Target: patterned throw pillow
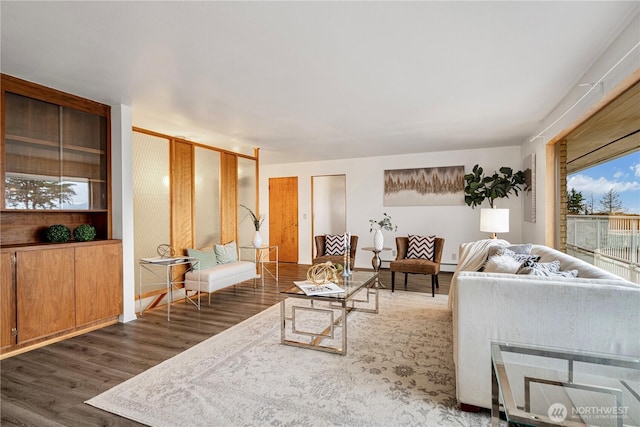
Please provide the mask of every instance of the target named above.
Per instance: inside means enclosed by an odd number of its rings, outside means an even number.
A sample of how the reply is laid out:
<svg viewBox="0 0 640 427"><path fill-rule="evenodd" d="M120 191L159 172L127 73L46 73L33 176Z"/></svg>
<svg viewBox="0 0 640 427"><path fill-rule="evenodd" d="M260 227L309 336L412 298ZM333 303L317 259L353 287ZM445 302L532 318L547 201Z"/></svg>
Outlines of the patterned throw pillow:
<svg viewBox="0 0 640 427"><path fill-rule="evenodd" d="M522 266L518 271L518 274L527 274L539 276L553 276L557 275L560 271L560 262L557 260L546 263L542 263L529 261L524 262Z"/></svg>
<svg viewBox="0 0 640 427"><path fill-rule="evenodd" d="M433 261L435 253L435 235L430 236L408 235L408 245L407 258L420 259L425 259Z"/></svg>
<svg viewBox="0 0 640 427"><path fill-rule="evenodd" d="M327 234L325 238L325 255L343 255L345 252L345 235L343 234L337 235Z"/></svg>

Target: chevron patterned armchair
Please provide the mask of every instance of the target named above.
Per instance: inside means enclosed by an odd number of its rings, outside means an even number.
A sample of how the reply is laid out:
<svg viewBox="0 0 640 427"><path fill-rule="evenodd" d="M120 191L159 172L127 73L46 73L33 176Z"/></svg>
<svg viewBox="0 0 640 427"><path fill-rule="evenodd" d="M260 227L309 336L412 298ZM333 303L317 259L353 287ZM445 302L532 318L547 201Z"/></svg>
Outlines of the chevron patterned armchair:
<svg viewBox="0 0 640 427"><path fill-rule="evenodd" d="M438 276L444 244L444 238L440 238L436 237L434 243L434 256L433 260L421 258L407 258L409 246L409 241L408 237L396 237L397 255L396 259L390 263L391 278L392 284L392 293L395 289L395 272L404 273L404 284L406 290L407 282L407 278L408 274L418 274L431 275L432 296L435 296L435 288L439 287Z"/></svg>
<svg viewBox="0 0 640 427"><path fill-rule="evenodd" d="M316 253L316 257L312 259L313 264L323 263L327 261L330 261L335 264L344 264L344 255L325 255L326 245L326 235L315 235ZM351 235L350 244L350 267L352 271L354 269L357 245L359 236Z"/></svg>

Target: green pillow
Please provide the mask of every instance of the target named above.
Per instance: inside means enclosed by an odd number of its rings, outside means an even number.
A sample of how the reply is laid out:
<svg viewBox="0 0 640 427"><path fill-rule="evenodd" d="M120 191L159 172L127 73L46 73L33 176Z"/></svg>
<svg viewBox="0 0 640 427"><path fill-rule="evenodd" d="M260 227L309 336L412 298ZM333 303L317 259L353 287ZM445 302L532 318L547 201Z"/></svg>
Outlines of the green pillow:
<svg viewBox="0 0 640 427"><path fill-rule="evenodd" d="M222 245L216 244L214 249L215 255L217 259L218 264L224 264L236 261L238 261L237 249L235 241Z"/></svg>
<svg viewBox="0 0 640 427"><path fill-rule="evenodd" d="M210 249L200 250L191 248L187 248L187 253L189 257L197 258L199 260L198 269L201 270L209 268L214 266L218 264L216 256L212 248Z"/></svg>

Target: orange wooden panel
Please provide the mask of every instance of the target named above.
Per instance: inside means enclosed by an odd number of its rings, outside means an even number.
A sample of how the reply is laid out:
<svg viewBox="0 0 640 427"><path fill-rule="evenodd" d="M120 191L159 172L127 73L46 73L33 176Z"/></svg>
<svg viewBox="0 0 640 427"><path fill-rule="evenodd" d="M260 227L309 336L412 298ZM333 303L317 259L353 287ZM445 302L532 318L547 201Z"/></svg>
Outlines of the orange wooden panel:
<svg viewBox="0 0 640 427"><path fill-rule="evenodd" d="M16 288L17 310L18 343L24 343L37 338L74 328L75 324L74 258L74 247L66 247L34 251L23 251L17 252L17 273Z"/></svg>
<svg viewBox="0 0 640 427"><path fill-rule="evenodd" d="M271 245L275 245L279 247L279 262L285 262L298 263L298 177L285 177L283 178L269 178L269 240Z"/></svg>
<svg viewBox="0 0 640 427"><path fill-rule="evenodd" d="M221 220L221 243L226 243L237 239L237 214L238 210L237 185L237 156L227 153L222 153L221 158L221 187L220 198Z"/></svg>
<svg viewBox="0 0 640 427"><path fill-rule="evenodd" d="M193 150L193 144L173 141L172 147L171 172L172 176L171 187L171 236L172 246L176 251L177 254L183 254L185 249L193 246Z"/></svg>
<svg viewBox="0 0 640 427"><path fill-rule="evenodd" d="M15 299L14 276L14 268L11 260L13 255L13 252L2 252L0 255L0 348L4 348L9 347L15 344L15 337L12 337L11 330L16 327L16 312Z"/></svg>
<svg viewBox="0 0 640 427"><path fill-rule="evenodd" d="M78 245L75 249L76 314L76 322L77 326L119 315L122 311L123 292L122 287L122 246L120 241L106 241L96 245Z"/></svg>

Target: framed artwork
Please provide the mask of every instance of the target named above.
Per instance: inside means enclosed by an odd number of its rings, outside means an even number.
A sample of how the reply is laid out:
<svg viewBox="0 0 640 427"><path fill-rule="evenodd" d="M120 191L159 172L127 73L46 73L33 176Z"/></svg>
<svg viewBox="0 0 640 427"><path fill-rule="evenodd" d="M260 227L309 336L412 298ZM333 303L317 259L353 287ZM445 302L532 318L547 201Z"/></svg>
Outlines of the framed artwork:
<svg viewBox="0 0 640 427"><path fill-rule="evenodd" d="M384 170L384 206L425 206L464 205L464 166L449 166L445 167L420 168L388 170Z"/></svg>
<svg viewBox="0 0 640 427"><path fill-rule="evenodd" d="M532 153L523 160L523 171L525 175L524 194L523 193L524 201L524 221L534 223L536 222L536 190L535 186L536 174L535 153Z"/></svg>

